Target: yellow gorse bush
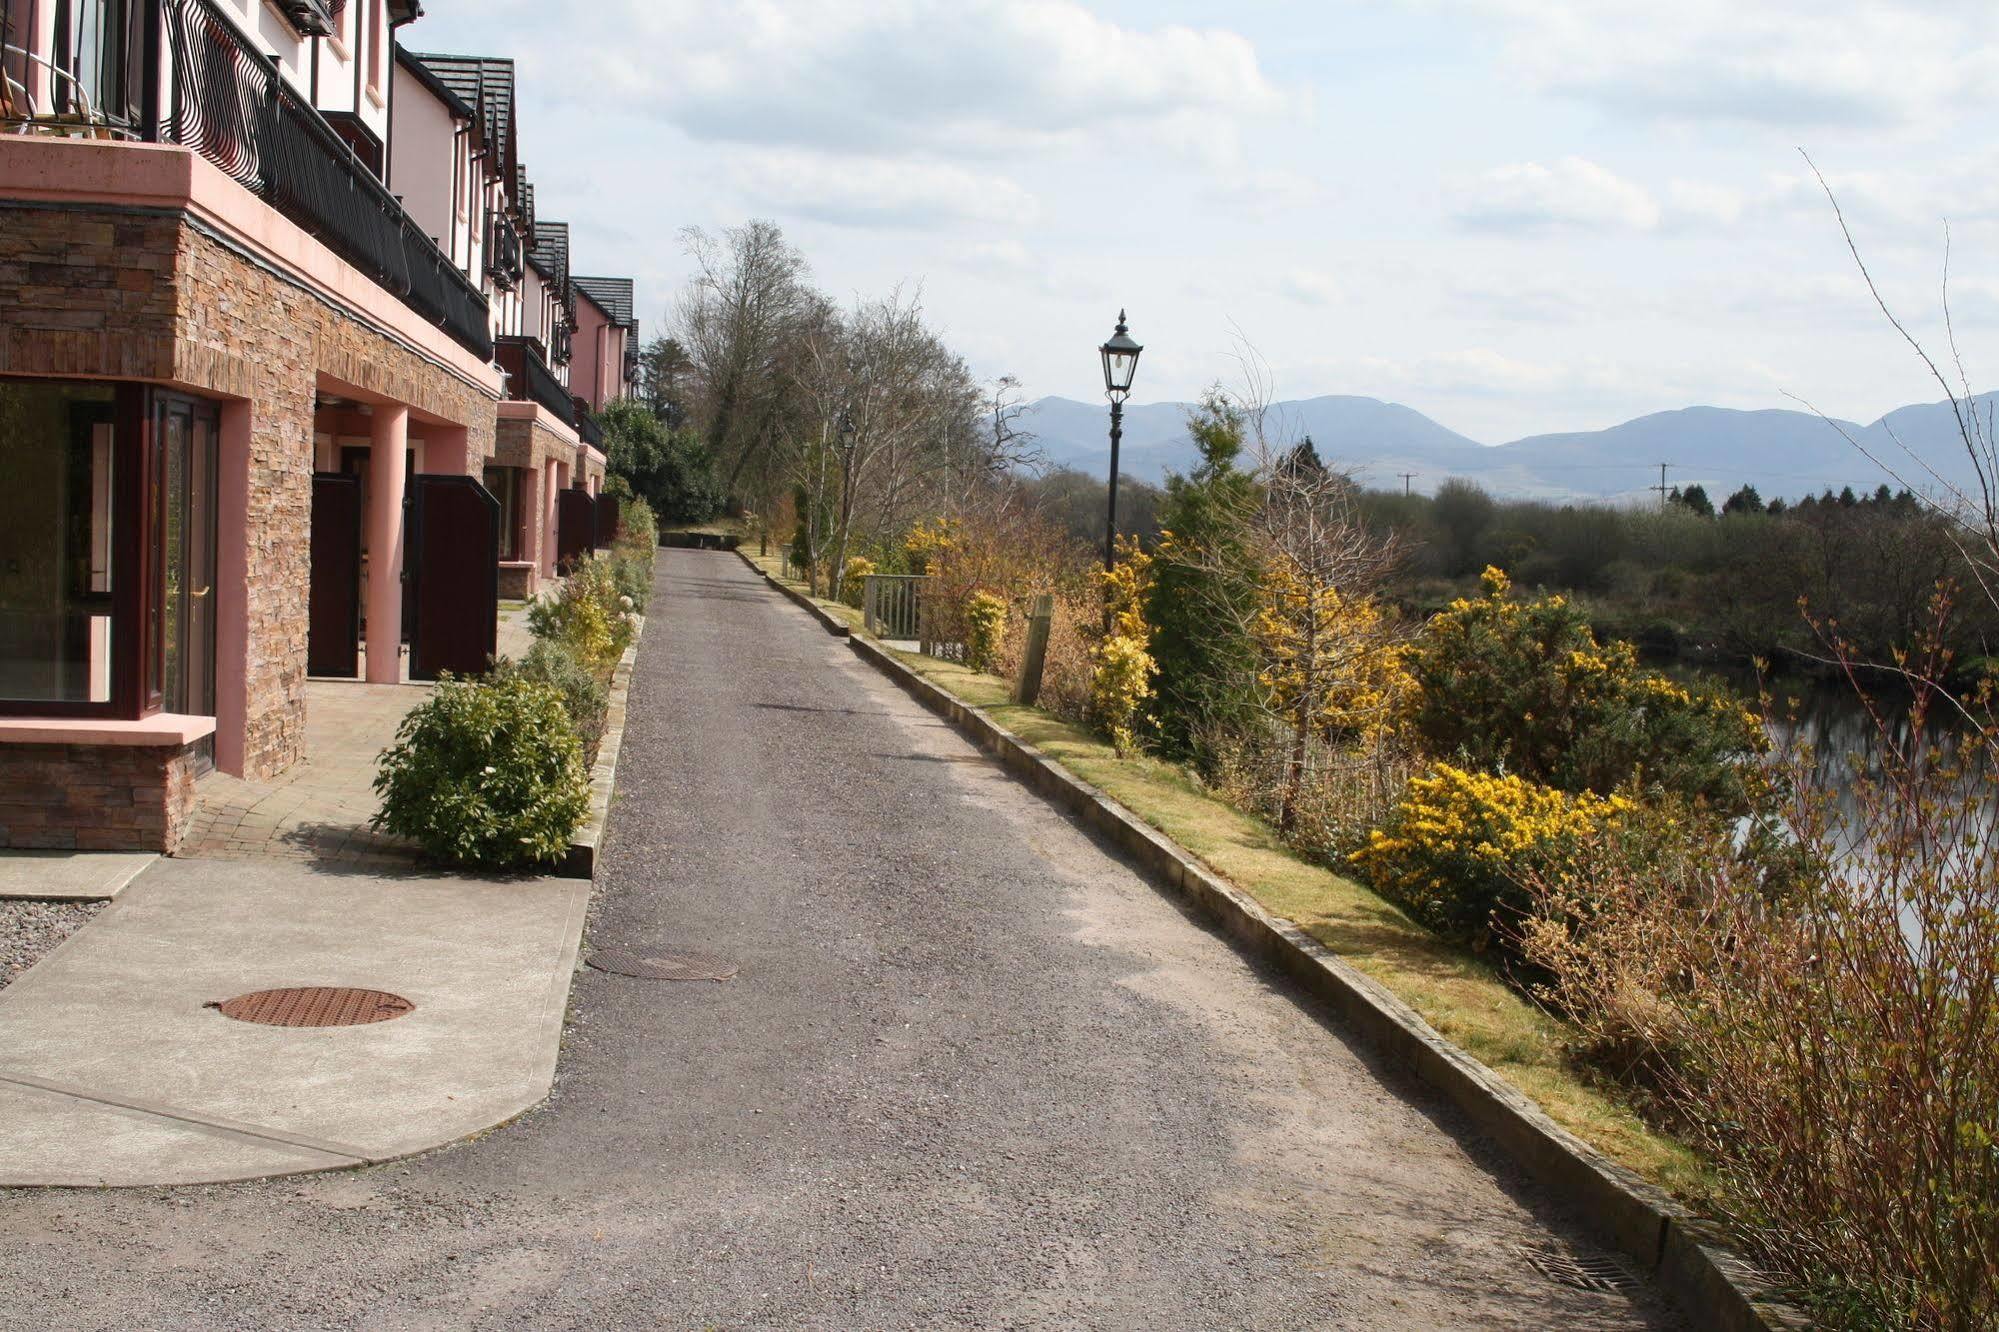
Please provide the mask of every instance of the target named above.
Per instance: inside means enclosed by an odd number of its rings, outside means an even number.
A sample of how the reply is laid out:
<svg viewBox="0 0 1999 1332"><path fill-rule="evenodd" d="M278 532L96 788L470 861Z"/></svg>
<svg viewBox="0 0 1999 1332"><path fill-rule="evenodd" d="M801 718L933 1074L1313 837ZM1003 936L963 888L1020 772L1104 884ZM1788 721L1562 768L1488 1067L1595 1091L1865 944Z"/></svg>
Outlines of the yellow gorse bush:
<svg viewBox="0 0 1999 1332"><path fill-rule="evenodd" d="M1144 705L1155 696L1151 681L1157 669L1149 650L1150 629L1143 612L1150 586L1152 561L1132 538L1122 538L1119 543L1117 564L1098 575L1110 613L1111 630L1092 652L1092 711L1095 721L1121 754L1136 747L1136 725Z"/></svg>
<svg viewBox="0 0 1999 1332"><path fill-rule="evenodd" d="M877 573L877 564L866 556L857 556L848 558L841 587L841 600L852 607L859 608L863 603L866 576Z"/></svg>
<svg viewBox="0 0 1999 1332"><path fill-rule="evenodd" d="M947 516L917 523L905 536L903 546L909 569L913 573L935 572L934 564L944 556L959 548L963 539L963 525L959 520Z"/></svg>
<svg viewBox="0 0 1999 1332"><path fill-rule="evenodd" d="M975 593L967 600L964 613L966 628L965 652L967 666L974 671L990 671L996 664L1006 628L1008 609L1006 602L996 595L983 590Z"/></svg>
<svg viewBox="0 0 1999 1332"><path fill-rule="evenodd" d="M1257 680L1270 694L1274 712L1292 718L1302 707L1312 715L1302 719L1312 732L1329 737L1364 737L1393 731L1398 714L1414 687L1402 649L1393 639L1390 613L1373 597L1349 597L1334 587L1307 580L1292 560L1278 559L1263 569L1252 633L1264 663Z"/></svg>
<svg viewBox="0 0 1999 1332"><path fill-rule="evenodd" d="M1624 795L1569 794L1510 774L1477 773L1440 763L1427 775L1413 779L1388 828L1374 830L1367 844L1348 858L1378 889L1393 896L1422 921L1447 932L1480 936L1490 927L1493 910L1517 896L1523 873L1557 871L1582 841L1614 825L1636 807Z"/></svg>

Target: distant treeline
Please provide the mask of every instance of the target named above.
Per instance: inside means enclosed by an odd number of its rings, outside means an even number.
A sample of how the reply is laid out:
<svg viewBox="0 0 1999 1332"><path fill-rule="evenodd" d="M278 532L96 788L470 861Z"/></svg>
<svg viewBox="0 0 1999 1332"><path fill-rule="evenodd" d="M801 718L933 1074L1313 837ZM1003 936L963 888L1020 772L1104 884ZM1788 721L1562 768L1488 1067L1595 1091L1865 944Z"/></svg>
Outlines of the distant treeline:
<svg viewBox="0 0 1999 1332"><path fill-rule="evenodd" d="M1844 488L1794 502L1768 501L1747 485L1716 504L1701 485L1669 491L1663 504L1635 506L1496 499L1470 480L1449 480L1431 497L1370 490L1362 502L1372 524L1399 534L1405 549L1391 593L1410 611L1430 614L1473 587L1486 565L1504 568L1520 588L1565 593L1583 603L1600 633L1634 640L1650 654L1742 661L1761 656L1779 670L1803 668L1829 654L1814 621L1830 625L1867 660L1886 660L1924 626L1932 590L1944 578L1976 591L1948 520L1907 490ZM1063 468L1019 483L1025 496L1080 537L1100 544L1105 527L1104 479ZM1948 642L1961 668L1999 657L1999 617L1982 596L1959 597ZM1126 475L1119 482L1119 529L1148 541L1156 535L1159 489Z"/></svg>
<svg viewBox="0 0 1999 1332"><path fill-rule="evenodd" d="M1635 640L1650 652L1769 659L1780 668L1827 655L1823 632L1834 631L1868 660L1884 660L1917 637L1940 579L1970 587L1971 577L1950 521L1912 494L1883 486L1864 496L1849 488L1793 503L1765 503L1747 486L1716 507L1699 485L1672 494L1659 506L1627 507L1495 499L1474 483L1452 479L1431 498L1370 491L1365 505L1375 525L1400 532L1410 544L1396 591L1418 609L1438 608L1489 564L1506 569L1519 586L1569 594L1585 604L1601 631ZM1999 623L1985 597L1961 597L1948 633L1961 665L1993 655Z"/></svg>

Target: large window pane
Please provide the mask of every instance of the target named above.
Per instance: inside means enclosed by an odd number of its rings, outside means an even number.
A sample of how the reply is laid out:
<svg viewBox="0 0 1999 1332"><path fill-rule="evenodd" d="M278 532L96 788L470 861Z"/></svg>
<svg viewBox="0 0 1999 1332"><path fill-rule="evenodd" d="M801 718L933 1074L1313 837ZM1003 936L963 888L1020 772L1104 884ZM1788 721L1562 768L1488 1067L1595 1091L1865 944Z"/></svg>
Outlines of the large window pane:
<svg viewBox="0 0 1999 1332"><path fill-rule="evenodd" d="M484 469L483 484L500 506L499 559L503 561L518 561L520 525L520 470L512 467L489 466Z"/></svg>
<svg viewBox="0 0 1999 1332"><path fill-rule="evenodd" d="M104 703L111 699L115 392L106 387L0 380L0 574L0 699L39 703Z"/></svg>

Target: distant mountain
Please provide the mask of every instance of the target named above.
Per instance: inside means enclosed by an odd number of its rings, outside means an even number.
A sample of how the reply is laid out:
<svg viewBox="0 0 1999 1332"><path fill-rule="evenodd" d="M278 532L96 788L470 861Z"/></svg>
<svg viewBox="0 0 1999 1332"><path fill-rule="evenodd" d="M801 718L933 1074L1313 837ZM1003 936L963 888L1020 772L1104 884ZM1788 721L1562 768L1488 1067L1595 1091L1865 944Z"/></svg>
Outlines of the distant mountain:
<svg viewBox="0 0 1999 1332"><path fill-rule="evenodd" d="M1923 463L1960 487L1974 483L1948 402L1902 407L1870 425L1826 421L1806 412L1692 407L1649 415L1599 431L1537 435L1490 447L1456 433L1408 407L1364 397L1331 396L1274 404L1266 420L1275 441L1311 436L1321 456L1357 470L1372 487L1394 488L1408 472L1413 488L1427 493L1448 476L1475 480L1496 495L1535 498L1641 498L1658 482L1660 461L1668 462L1668 484L1703 484L1717 501L1747 482L1766 498L1798 496L1847 485L1866 490L1892 480L1840 432L1897 470L1910 485L1929 480ZM1105 406L1052 397L1032 403L1021 424L1035 433L1050 463L1098 473L1109 462ZM1122 471L1157 484L1168 470L1185 472L1197 457L1184 425L1189 403L1159 403L1127 408L1120 462ZM1977 398L1981 415L1993 411L1999 392Z"/></svg>

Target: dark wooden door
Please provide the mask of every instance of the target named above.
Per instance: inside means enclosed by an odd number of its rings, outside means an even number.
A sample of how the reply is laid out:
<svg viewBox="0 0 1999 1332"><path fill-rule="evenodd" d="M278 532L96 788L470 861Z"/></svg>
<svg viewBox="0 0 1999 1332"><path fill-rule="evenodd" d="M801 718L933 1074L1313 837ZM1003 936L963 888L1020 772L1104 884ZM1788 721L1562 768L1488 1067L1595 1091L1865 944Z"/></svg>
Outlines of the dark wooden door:
<svg viewBox="0 0 1999 1332"><path fill-rule="evenodd" d="M310 559L308 674L342 678L358 678L361 610L362 488L359 476L343 473L315 473L313 477Z"/></svg>
<svg viewBox="0 0 1999 1332"><path fill-rule="evenodd" d="M620 515L619 502L616 497L606 493L598 493L595 502L595 544L598 549L608 549L614 544Z"/></svg>
<svg viewBox="0 0 1999 1332"><path fill-rule="evenodd" d="M414 478L406 566L408 593L415 606L410 672L412 679L434 680L443 672L478 674L484 672L496 652L500 505L475 477L419 475Z"/></svg>
<svg viewBox="0 0 1999 1332"><path fill-rule="evenodd" d="M558 492L557 562L559 571L564 571L591 550L596 535L597 513L595 499L586 491L574 487Z"/></svg>

